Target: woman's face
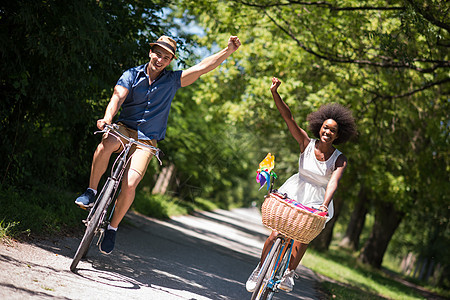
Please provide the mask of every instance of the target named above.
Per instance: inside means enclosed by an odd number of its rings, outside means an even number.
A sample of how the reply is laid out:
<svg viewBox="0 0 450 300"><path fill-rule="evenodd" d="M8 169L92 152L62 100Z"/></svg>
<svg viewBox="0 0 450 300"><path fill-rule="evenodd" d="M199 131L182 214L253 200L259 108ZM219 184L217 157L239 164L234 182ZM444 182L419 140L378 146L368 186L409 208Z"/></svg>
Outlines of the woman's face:
<svg viewBox="0 0 450 300"><path fill-rule="evenodd" d="M320 139L322 142L329 143L333 143L333 142L338 136L338 126L337 122L332 119L329 119L324 121L321 128L319 133Z"/></svg>

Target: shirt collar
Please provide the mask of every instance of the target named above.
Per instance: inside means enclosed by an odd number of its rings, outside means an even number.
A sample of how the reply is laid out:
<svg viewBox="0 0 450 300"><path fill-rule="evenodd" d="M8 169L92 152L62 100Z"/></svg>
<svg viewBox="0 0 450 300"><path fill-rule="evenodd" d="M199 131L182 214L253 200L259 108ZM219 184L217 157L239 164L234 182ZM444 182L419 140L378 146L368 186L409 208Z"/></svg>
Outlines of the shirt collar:
<svg viewBox="0 0 450 300"><path fill-rule="evenodd" d="M149 75L147 73L147 68L149 63L147 63L141 66L142 67L139 71L139 73L140 73L144 74L148 79ZM156 79L153 81L156 81L168 72L165 67L165 69L163 69Z"/></svg>

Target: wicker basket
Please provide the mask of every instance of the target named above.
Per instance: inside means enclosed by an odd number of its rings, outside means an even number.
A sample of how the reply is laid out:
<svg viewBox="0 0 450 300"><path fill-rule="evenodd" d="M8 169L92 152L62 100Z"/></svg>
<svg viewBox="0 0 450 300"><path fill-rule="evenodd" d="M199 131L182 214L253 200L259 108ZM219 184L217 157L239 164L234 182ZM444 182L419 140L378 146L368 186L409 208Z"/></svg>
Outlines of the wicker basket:
<svg viewBox="0 0 450 300"><path fill-rule="evenodd" d="M266 198L261 208L263 224L270 229L278 231L287 237L301 242L302 243L309 244L323 229L326 223L327 217L321 216L299 208L285 201L281 195L275 193L271 193Z"/></svg>

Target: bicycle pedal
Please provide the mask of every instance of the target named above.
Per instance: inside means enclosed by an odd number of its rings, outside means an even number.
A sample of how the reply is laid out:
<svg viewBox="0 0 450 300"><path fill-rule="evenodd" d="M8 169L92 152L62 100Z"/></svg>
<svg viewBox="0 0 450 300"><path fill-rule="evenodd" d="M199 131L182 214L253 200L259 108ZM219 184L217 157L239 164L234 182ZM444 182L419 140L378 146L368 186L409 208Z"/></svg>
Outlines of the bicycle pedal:
<svg viewBox="0 0 450 300"><path fill-rule="evenodd" d="M86 207L79 205L78 206L78 207L86 211L90 211L90 207Z"/></svg>

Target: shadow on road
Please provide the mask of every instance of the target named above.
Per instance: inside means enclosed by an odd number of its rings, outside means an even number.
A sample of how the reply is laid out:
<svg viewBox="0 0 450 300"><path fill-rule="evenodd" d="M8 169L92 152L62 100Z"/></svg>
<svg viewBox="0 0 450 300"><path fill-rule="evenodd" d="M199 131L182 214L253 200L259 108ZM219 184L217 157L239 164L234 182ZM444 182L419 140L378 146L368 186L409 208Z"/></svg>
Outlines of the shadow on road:
<svg viewBox="0 0 450 300"><path fill-rule="evenodd" d="M250 299L250 294L245 289L245 281L258 261L263 242L267 236L267 230L263 228L258 215L252 220L243 214L217 211L196 213L192 216L179 217L168 221L159 221L134 213L128 213L126 225L120 227L117 235L116 248L111 255L103 255L93 246L90 250L86 261L81 261L76 274L86 280L132 293L137 290L149 290L163 294L166 299L199 299ZM71 259L79 243L78 239L68 238L61 241L43 243L38 246ZM282 292L276 295L275 299L315 299L314 292L310 287L315 281L307 278L308 289L300 292L300 286L295 292L288 294Z"/></svg>

